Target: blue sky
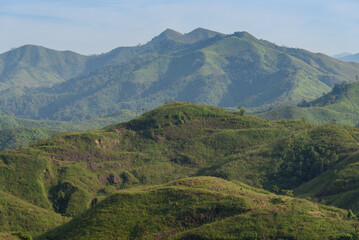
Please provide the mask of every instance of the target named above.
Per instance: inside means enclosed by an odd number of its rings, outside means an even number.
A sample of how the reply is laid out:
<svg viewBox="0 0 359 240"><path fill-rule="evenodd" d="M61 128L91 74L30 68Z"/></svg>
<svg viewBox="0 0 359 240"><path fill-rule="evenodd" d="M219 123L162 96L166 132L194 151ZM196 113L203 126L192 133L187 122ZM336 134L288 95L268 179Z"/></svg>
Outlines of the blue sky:
<svg viewBox="0 0 359 240"><path fill-rule="evenodd" d="M4 52L13 47L17 47L27 44L39 45L59 50L70 50L85 54L99 54L120 46L131 46L145 43L169 27L183 33L189 32L197 27L201 27L225 33L232 33L236 31L247 31L258 38L267 40L280 45L303 48L315 52L322 52L330 55L343 52L359 53L359 0L347 0L180 0L61 0L0 0L0 53Z"/></svg>

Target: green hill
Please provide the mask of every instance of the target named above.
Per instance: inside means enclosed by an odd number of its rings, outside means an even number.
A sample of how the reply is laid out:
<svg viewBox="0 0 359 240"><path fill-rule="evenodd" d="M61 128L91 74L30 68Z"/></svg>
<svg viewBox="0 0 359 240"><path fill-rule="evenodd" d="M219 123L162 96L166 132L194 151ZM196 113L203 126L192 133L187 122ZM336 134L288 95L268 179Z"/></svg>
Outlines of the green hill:
<svg viewBox="0 0 359 240"><path fill-rule="evenodd" d="M212 176L233 181L239 181L255 187L261 187L268 190L276 189L280 192L290 194L289 190L298 189L312 181L348 162L352 154L359 150L359 129L333 124L318 126L306 121L283 120L274 122L236 112L232 112L219 108L188 103L171 103L146 113L130 122L112 125L100 130L91 130L83 133L69 132L59 134L16 150L7 150L0 153L0 190L36 206L67 216L77 216L96 203L101 201L118 190L160 184L187 177L204 176ZM340 206L358 211L358 200L351 200ZM26 229L22 223L17 222L18 228ZM322 198L318 195L313 195L313 200ZM348 193L349 189L344 189L343 194ZM338 205L334 200L331 204ZM308 191L300 194L312 193Z"/></svg>
<svg viewBox="0 0 359 240"><path fill-rule="evenodd" d="M38 239L219 239L338 239L348 233L353 232L352 221L344 220L346 216L346 211L312 203L308 201L287 197L278 196L265 191L252 188L244 184L228 182L217 178L205 177L189 178L162 185L145 188L119 191L103 201L90 210L57 229L43 235Z"/></svg>
<svg viewBox="0 0 359 240"><path fill-rule="evenodd" d="M68 221L68 219L50 210L47 210L31 204L26 201L22 200L0 190L0 239L27 239L24 237L31 236L35 236L54 228L55 227Z"/></svg>
<svg viewBox="0 0 359 240"><path fill-rule="evenodd" d="M75 123L59 121L41 120L36 120L24 119L8 116L0 113L0 151L6 149L14 149L21 146L25 146L32 142L66 131L84 131L90 129L99 129L110 124L126 121L135 117L137 114L127 110L123 110L114 114L102 117L103 118L95 118L87 121L77 122Z"/></svg>
<svg viewBox="0 0 359 240"><path fill-rule="evenodd" d="M309 198L313 198L320 199L321 202L328 204L335 205L341 207L345 207L349 206L352 208L358 209L359 205L356 200L359 194L358 189L358 184L357 180L358 170L359 156L357 152L355 152L349 157L344 161L320 176L304 184L296 189L296 193L301 196Z"/></svg>
<svg viewBox="0 0 359 240"><path fill-rule="evenodd" d="M358 63L345 63L322 54L315 54L304 50L283 47L258 39L246 32L238 32L226 35L199 28L185 35L169 29L142 46L115 49L107 54L87 57L83 73L72 78L49 87L23 89L20 95L10 91L0 97L0 111L23 118L71 121L83 121L125 109L140 112L144 109L153 109L169 101L190 101L195 103L225 107L235 107L241 105L248 108L263 109L281 104L297 104L303 100L310 101L329 91L337 83L353 80L359 73Z"/></svg>
<svg viewBox="0 0 359 240"><path fill-rule="evenodd" d="M267 112L257 114L258 116L273 120L280 119L297 119L304 118L308 120L319 124L323 124L335 121L336 123L345 124L353 126L359 126L359 82L354 82L352 83L348 83L335 86L332 91L313 101L309 102L303 102L296 106L286 106L275 108Z"/></svg>

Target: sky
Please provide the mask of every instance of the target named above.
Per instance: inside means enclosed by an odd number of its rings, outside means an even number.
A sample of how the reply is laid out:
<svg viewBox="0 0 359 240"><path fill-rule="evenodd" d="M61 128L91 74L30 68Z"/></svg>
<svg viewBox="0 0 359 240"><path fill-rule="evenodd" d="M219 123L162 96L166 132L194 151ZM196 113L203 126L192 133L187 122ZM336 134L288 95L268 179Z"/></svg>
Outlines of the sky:
<svg viewBox="0 0 359 240"><path fill-rule="evenodd" d="M346 52L353 53L359 53L359 0L116 0L0 0L0 53L28 44L33 44L59 50L70 50L86 55L103 53L120 46L133 46L146 43L163 31L168 28L184 33L188 33L196 28L201 27L227 34L239 31L246 31L260 39L264 39L282 46L301 48L330 55Z"/></svg>

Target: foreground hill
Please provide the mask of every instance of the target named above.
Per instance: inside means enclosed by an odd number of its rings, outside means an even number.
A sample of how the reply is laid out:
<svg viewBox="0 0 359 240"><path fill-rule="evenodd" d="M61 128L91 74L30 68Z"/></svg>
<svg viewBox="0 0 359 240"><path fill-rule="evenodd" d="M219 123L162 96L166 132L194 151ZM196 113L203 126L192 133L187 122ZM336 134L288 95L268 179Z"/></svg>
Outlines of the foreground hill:
<svg viewBox="0 0 359 240"><path fill-rule="evenodd" d="M296 119L305 118L313 122L320 124L324 124L333 121L341 124L345 124L353 126L359 126L359 82L354 82L352 83L348 83L335 86L332 91L313 101L309 102L303 102L296 106L286 106L275 108L267 112L257 114L258 116L273 120L282 119Z"/></svg>
<svg viewBox="0 0 359 240"><path fill-rule="evenodd" d="M168 101L189 101L197 103L225 107L235 107L240 105L253 108L264 108L280 104L296 104L303 100L310 101L329 91L337 83L354 80L359 73L358 63L345 63L322 54L316 54L299 49L280 47L267 41L257 39L248 33L242 32L226 35L203 29L197 29L187 34L182 34L172 30L167 30L144 45L130 48L119 48L105 54L86 58L85 67L81 68L82 74L75 75L70 79L64 80L50 87L28 88L17 91L8 91L4 94L0 94L0 110L6 114L27 118L73 121L85 120L113 113L123 109L128 109L136 112L157 107Z"/></svg>
<svg viewBox="0 0 359 240"><path fill-rule="evenodd" d="M188 178L153 187L118 191L88 211L64 225L38 238L39 239L131 239L266 239L338 239L353 231L352 221L346 219L346 211L309 202L309 201L282 196L278 196L265 191L253 188L238 182L234 183L211 177L200 177L196 178Z"/></svg>
<svg viewBox="0 0 359 240"><path fill-rule="evenodd" d="M39 232L44 232L54 228L55 227L66 222L67 218L61 216L61 215L49 210L44 209L29 203L21 199L17 198L10 194L0 191L0 239L28 239L24 237L30 236L34 236L39 235Z"/></svg>
<svg viewBox="0 0 359 240"><path fill-rule="evenodd" d="M214 176L229 180L235 180L257 187L262 187L269 190L276 189L280 192L287 193L300 187L331 171L339 172L343 165L348 166L350 156L359 149L359 129L334 124L319 126L306 121L286 120L273 122L252 116L244 115L240 112L230 112L220 108L184 103L171 103L149 112L129 122L109 126L101 130L93 130L82 133L72 132L63 133L16 150L7 150L0 153L0 190L36 206L68 216L77 216L92 205L104 199L118 189L127 189L132 187L167 183L180 178L198 176ZM340 206L358 211L358 200L346 198L340 201ZM312 194L308 189L300 194L311 194L312 198L319 200L329 197L331 193ZM18 226L26 231L25 226L19 221ZM352 190L344 188L342 194ZM320 182L324 188L325 182ZM338 205L333 200L331 204Z"/></svg>

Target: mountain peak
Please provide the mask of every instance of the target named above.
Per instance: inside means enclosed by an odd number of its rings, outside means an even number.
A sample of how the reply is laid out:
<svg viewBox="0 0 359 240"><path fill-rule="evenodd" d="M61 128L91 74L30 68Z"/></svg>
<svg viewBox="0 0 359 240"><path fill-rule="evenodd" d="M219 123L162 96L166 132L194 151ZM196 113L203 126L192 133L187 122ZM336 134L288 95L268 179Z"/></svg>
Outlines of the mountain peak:
<svg viewBox="0 0 359 240"><path fill-rule="evenodd" d="M170 29L167 29L164 31L159 35L155 37L150 41L154 43L162 42L168 40L175 40L182 37L183 35L183 34L174 30Z"/></svg>
<svg viewBox="0 0 359 240"><path fill-rule="evenodd" d="M246 39L257 40L257 38L256 38L252 35L249 33L245 31L241 31L243 32L235 32L234 31L233 36L235 36L239 38Z"/></svg>
<svg viewBox="0 0 359 240"><path fill-rule="evenodd" d="M193 43L211 38L215 37L216 36L223 36L224 34L206 29L202 28L196 28L196 29L184 35L181 39L184 42L189 43Z"/></svg>
<svg viewBox="0 0 359 240"><path fill-rule="evenodd" d="M198 28L197 28L186 34L184 35L192 35L201 34L209 36L210 35L224 35L224 34L210 30L200 27Z"/></svg>

